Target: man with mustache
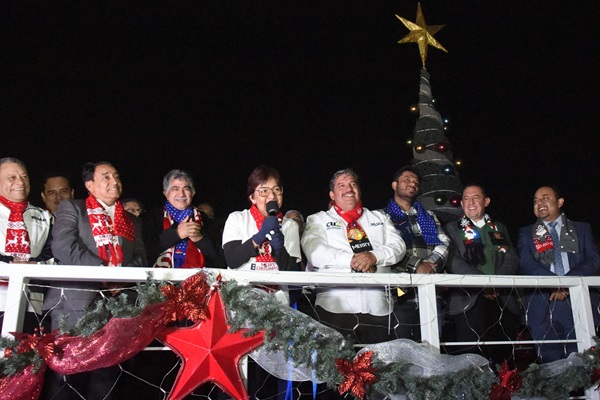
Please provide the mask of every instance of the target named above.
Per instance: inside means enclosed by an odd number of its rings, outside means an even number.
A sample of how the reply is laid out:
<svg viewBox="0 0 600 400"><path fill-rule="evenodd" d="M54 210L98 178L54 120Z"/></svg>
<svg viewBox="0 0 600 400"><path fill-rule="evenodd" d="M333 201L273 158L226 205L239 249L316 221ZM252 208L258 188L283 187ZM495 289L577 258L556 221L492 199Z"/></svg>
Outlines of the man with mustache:
<svg viewBox="0 0 600 400"><path fill-rule="evenodd" d="M380 211L370 211L362 205L360 188L357 174L352 169L348 168L336 172L331 179L329 196L334 202L330 209L308 216L302 241L302 245L308 261L307 269L323 273L391 273L391 266L401 261L405 251L405 244L388 216ZM329 289L318 289L316 295L316 312L320 321L346 335L352 335L360 343L377 343L393 339L388 333L390 322L389 318L393 303L388 291L383 288L336 287Z"/></svg>
<svg viewBox="0 0 600 400"><path fill-rule="evenodd" d="M220 248L219 230L215 222L202 212L192 205L192 200L196 193L194 182L190 173L180 169L173 169L166 174L163 179L163 193L165 200L163 207L155 209L145 218L144 231L147 255L156 268L222 268L226 265Z"/></svg>

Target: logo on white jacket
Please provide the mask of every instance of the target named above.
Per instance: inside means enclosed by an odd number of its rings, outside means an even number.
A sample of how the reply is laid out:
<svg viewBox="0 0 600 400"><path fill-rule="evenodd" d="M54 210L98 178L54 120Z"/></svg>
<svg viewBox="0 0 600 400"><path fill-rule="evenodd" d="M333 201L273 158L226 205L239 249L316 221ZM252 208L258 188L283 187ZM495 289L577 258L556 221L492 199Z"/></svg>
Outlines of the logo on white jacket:
<svg viewBox="0 0 600 400"><path fill-rule="evenodd" d="M342 227L342 226L341 222L337 221L329 221L331 222L327 222L326 225L327 230L332 229L341 229Z"/></svg>

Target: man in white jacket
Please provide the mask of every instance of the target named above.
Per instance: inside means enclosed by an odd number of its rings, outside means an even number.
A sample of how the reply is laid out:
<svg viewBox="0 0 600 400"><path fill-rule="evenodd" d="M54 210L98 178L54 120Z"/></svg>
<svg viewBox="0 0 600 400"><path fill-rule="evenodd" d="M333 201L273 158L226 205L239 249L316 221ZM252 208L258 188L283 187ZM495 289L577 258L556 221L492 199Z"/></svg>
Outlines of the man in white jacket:
<svg viewBox="0 0 600 400"><path fill-rule="evenodd" d="M51 217L50 213L29 203L28 198L30 191L30 181L26 166L21 160L11 157L0 158L0 262L13 264L34 263L52 263L53 259L50 245ZM41 312L42 293L34 293L30 296L29 303L37 313ZM0 281L0 310L5 310L6 306L7 281Z"/></svg>
<svg viewBox="0 0 600 400"><path fill-rule="evenodd" d="M334 203L330 209L309 216L302 240L302 246L308 260L308 269L316 272L379 273L391 273L391 267L402 259L405 253L405 243L391 221L389 216L379 211L370 211L362 206L360 188L357 174L351 168L337 171L330 180L330 197ZM388 334L395 324L392 320L393 301L385 288L336 287L328 289L318 289L316 295L316 311L320 321L346 335L353 335L360 344L377 343L396 338Z"/></svg>

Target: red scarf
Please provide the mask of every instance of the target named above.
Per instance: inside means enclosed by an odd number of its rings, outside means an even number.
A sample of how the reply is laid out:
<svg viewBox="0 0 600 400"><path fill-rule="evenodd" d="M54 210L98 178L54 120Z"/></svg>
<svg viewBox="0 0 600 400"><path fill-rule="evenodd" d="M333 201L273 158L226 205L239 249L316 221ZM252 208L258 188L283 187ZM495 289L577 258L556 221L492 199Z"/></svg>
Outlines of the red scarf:
<svg viewBox="0 0 600 400"><path fill-rule="evenodd" d="M0 202L10 210L7 227L6 235L5 254L13 256L15 261L28 261L31 255L30 241L26 225L24 224L23 214L29 202L26 200L22 202L14 202L0 196Z"/></svg>
<svg viewBox="0 0 600 400"><path fill-rule="evenodd" d="M258 246L259 255L255 258L257 262L276 262L272 255L272 249L270 244L268 240L266 240ZM250 209L250 212L255 221L256 225L259 231L261 229L265 218L260 212L255 204L253 204ZM279 210L277 216L281 224L283 218L283 214Z"/></svg>
<svg viewBox="0 0 600 400"><path fill-rule="evenodd" d="M133 241L135 237L135 229L132 221L119 200L115 205L114 220L114 224L104 208L94 196L90 195L86 200L86 207L92 231L98 250L98 256L104 261L104 265L111 266L120 266L123 261L123 255L121 246L118 241L118 237L121 236L126 240Z"/></svg>
<svg viewBox="0 0 600 400"><path fill-rule="evenodd" d="M354 253L358 253L366 251L372 250L372 247L366 233L362 227L358 222L358 220L363 214L362 202L359 202L353 210L347 211L342 210L338 205L334 203L333 207L338 214L346 223L348 241Z"/></svg>
<svg viewBox="0 0 600 400"><path fill-rule="evenodd" d="M193 241L187 239L187 246L185 250L185 261L179 268L204 268L205 264L205 259L203 254L197 247ZM175 267L175 256L174 252L183 251L176 245L169 249L165 252L161 253L159 262L162 267L166 262L170 269ZM164 208L163 229L167 229L175 222L168 211ZM192 212L194 222L198 223L202 225L202 221L201 214L194 209Z"/></svg>

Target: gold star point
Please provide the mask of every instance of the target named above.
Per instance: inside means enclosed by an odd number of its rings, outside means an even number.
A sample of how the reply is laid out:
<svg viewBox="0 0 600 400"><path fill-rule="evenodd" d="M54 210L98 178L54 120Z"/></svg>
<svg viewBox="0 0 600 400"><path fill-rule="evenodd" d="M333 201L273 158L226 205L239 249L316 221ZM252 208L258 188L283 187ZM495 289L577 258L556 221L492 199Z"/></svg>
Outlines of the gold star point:
<svg viewBox="0 0 600 400"><path fill-rule="evenodd" d="M424 68L426 62L428 47L430 45L443 51L448 52L433 36L445 26L443 25L437 25L427 26L422 11L420 3L418 3L417 13L415 22L409 21L397 15L395 16L411 31L397 42L401 44L404 43L414 42L418 44L420 54L423 66Z"/></svg>

